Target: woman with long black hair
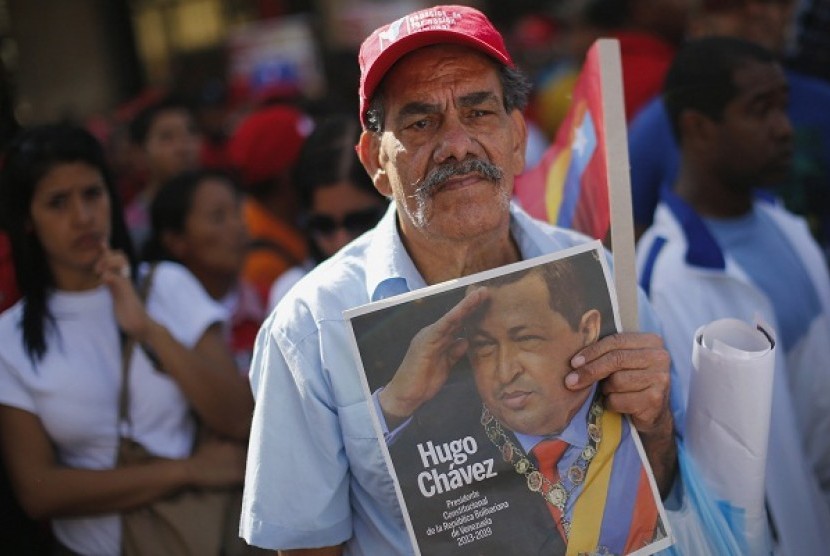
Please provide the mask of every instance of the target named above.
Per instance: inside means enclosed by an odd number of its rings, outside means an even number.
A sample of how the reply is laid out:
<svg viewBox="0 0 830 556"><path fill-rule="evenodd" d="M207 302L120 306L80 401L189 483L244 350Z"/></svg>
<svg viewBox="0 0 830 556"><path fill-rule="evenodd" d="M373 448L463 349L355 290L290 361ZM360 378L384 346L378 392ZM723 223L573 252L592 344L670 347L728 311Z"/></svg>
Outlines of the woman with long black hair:
<svg viewBox="0 0 830 556"><path fill-rule="evenodd" d="M154 501L182 488L240 484L244 465L244 448L239 441L247 438L253 402L246 382L236 371L221 334L222 309L214 303L192 275L176 263L162 262L155 268L145 302L137 292L148 267L136 267L120 204L99 143L84 129L66 125L48 125L25 130L9 148L0 177L0 216L11 240L14 263L23 299L0 316L0 445L13 488L25 511L37 519L52 519L54 536L65 554L118 554L121 550L120 513ZM157 458L142 464L116 467L116 451L122 433L140 443ZM119 417L119 399L122 383L122 345L129 341L136 343L129 361L129 427ZM197 422L216 433L193 452Z"/></svg>

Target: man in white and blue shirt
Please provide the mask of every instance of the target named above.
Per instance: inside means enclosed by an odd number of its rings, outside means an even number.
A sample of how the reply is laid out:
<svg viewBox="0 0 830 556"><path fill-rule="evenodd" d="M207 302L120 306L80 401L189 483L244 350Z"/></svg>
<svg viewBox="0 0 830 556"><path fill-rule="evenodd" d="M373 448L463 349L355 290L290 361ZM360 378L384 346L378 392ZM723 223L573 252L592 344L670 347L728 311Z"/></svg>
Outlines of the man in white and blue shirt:
<svg viewBox="0 0 830 556"><path fill-rule="evenodd" d="M682 153L679 175L671 190L664 191L652 225L638 243L638 268L641 284L663 324L666 342L676 363L675 387L686 392L693 371L691 367L692 337L700 326L721 318L737 318L747 322L764 321L777 331L778 352L774 381L766 478L766 496L778 554L823 553L830 515L830 399L825 394L830 388L830 279L820 251L802 220L754 194L754 186L778 179L790 169L793 130L786 113L788 93L785 75L770 53L758 46L735 39L713 38L690 42L679 54L667 76L664 97Z"/></svg>

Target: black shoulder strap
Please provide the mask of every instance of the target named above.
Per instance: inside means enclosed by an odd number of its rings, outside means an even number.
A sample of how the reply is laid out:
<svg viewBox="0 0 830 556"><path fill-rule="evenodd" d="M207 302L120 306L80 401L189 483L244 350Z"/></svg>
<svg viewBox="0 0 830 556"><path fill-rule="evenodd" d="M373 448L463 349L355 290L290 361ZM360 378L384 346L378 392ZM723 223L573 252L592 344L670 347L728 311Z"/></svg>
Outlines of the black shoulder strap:
<svg viewBox="0 0 830 556"><path fill-rule="evenodd" d="M129 368L132 354L135 344L135 339L127 336L121 331L122 340L121 345L121 359L122 381L121 390L119 400L119 422L130 422L128 407L129 403L129 392L128 388ZM147 274L140 285L138 294L141 301L145 303L149 293L153 277L157 264L155 262L151 264Z"/></svg>

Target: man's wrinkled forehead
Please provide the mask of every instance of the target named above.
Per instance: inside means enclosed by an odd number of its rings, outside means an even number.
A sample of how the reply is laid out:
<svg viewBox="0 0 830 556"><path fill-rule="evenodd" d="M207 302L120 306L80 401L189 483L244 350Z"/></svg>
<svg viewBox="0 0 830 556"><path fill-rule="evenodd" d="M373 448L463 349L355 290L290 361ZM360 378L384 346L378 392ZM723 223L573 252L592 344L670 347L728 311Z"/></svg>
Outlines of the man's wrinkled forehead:
<svg viewBox="0 0 830 556"><path fill-rule="evenodd" d="M485 15L476 9L465 6L448 5L429 8L411 13L389 24L376 29L361 45L359 56L361 75L359 90L361 120L365 127L368 104L374 95L378 86L388 72L401 58L426 46L448 44L464 45L485 54L499 63L509 67L515 66L507 50L502 36Z"/></svg>
<svg viewBox="0 0 830 556"><path fill-rule="evenodd" d="M503 103L502 83L499 77L497 63L472 49L450 45L425 47L399 60L390 70L378 86L375 96L379 98L396 101L402 105L397 112L397 116L404 117L415 114L432 114L441 111L441 104L449 99L442 93L447 90L452 90L451 102L461 109L491 104L495 107ZM465 71L454 74L445 70L451 65L462 67ZM493 74L491 80L471 79L489 75L490 67ZM413 80L422 85L429 84L421 88L412 85ZM440 78L446 72L446 81ZM424 76L433 81L427 81L420 76Z"/></svg>

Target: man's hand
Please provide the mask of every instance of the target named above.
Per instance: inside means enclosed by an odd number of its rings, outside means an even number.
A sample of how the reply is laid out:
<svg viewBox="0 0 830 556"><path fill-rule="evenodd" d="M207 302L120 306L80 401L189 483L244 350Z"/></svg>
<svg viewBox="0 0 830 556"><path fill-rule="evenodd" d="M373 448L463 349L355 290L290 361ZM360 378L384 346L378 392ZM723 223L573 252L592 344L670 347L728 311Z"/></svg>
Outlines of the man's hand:
<svg viewBox="0 0 830 556"><path fill-rule="evenodd" d="M401 364L389 384L379 393L378 398L389 428L392 429L410 416L423 404L433 398L443 386L451 369L466 352L468 347L468 341L460 336L464 321L488 296L486 288L477 288L468 293L459 303L433 324L423 328L415 335Z"/></svg>
<svg viewBox="0 0 830 556"><path fill-rule="evenodd" d="M629 415L641 438L661 493L665 496L670 488L676 471L676 447L674 443L674 424L669 405L670 379L670 357L659 336L645 333L622 333L608 336L582 349L570 360L574 370L565 379L566 386L572 390L581 390L601 381L601 390L606 397L606 407L614 411Z"/></svg>

